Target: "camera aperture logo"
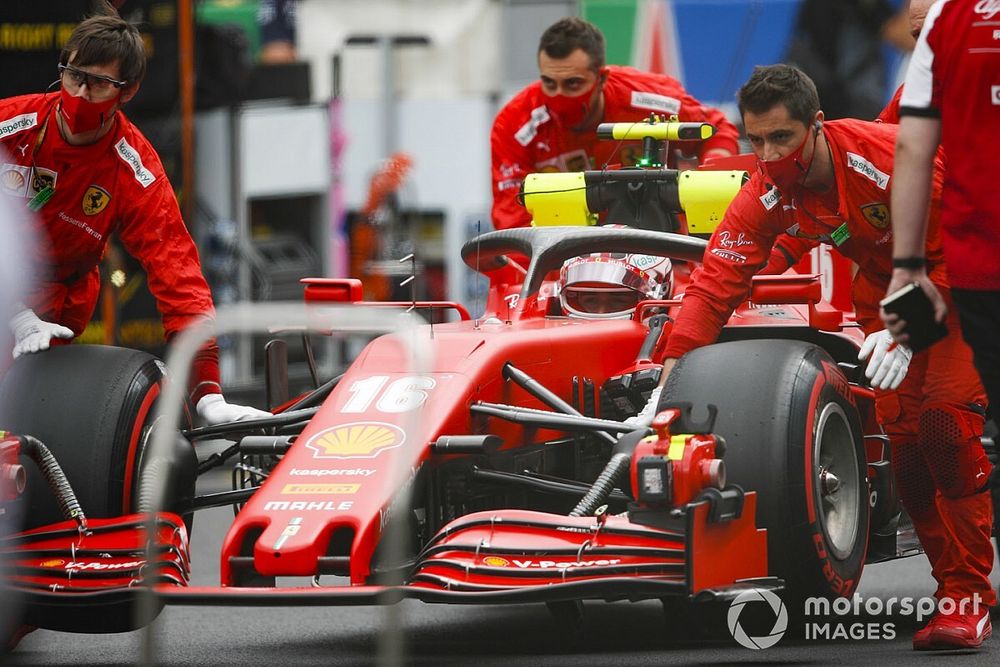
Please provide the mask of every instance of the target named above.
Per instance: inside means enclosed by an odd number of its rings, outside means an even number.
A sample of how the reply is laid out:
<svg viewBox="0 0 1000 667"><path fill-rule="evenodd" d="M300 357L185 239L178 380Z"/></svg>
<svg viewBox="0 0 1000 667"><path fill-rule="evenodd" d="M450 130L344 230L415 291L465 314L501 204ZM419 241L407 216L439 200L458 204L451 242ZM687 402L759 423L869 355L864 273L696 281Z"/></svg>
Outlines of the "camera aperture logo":
<svg viewBox="0 0 1000 667"><path fill-rule="evenodd" d="M892 640L896 638L896 623L900 617L913 617L919 623L937 613L947 616L955 614L980 616L985 605L978 592L970 598L961 599L924 597L863 598L855 593L851 598L841 597L830 599L823 597L812 597L805 600L803 609L804 637L806 641L855 640ZM727 619L730 633L741 646L755 650L770 648L779 642L788 628L788 616L786 608L779 596L767 589L752 589L740 593L730 604Z"/></svg>
<svg viewBox="0 0 1000 667"><path fill-rule="evenodd" d="M757 650L768 648L775 645L783 637L788 625L788 615L784 604L778 595L766 589L752 589L739 594L731 603L728 611L727 620L730 633L738 643L746 648ZM744 610L751 603L765 603L751 605L752 611L746 613L769 613L763 609L769 609L774 618L774 623L768 634L760 636L749 636L740 623Z"/></svg>

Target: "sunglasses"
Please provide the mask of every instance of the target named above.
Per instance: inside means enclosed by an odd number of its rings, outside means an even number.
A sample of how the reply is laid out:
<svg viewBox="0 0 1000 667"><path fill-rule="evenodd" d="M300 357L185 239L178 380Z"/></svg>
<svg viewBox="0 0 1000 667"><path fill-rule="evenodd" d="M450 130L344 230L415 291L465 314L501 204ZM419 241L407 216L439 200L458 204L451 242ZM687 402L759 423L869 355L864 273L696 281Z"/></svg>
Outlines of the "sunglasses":
<svg viewBox="0 0 1000 667"><path fill-rule="evenodd" d="M86 85L91 91L101 93L109 92L113 88L121 89L127 85L127 81L119 81L107 76L89 73L69 65L58 64L58 70L61 77L68 77L69 81L78 86Z"/></svg>

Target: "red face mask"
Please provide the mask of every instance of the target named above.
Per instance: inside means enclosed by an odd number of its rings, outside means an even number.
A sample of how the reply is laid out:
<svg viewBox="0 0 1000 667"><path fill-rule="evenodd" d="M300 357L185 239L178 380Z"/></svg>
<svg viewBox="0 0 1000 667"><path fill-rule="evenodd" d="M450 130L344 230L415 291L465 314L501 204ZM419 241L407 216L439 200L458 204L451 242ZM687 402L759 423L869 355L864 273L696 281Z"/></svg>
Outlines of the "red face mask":
<svg viewBox="0 0 1000 667"><path fill-rule="evenodd" d="M757 159L758 171L782 192L787 192L797 186L808 172L815 154L815 144L818 137L818 126L813 125L814 132L813 153L807 163L802 160L805 145L808 139L808 134L794 151L777 160L766 161Z"/></svg>
<svg viewBox="0 0 1000 667"><path fill-rule="evenodd" d="M102 126L110 116L113 108L118 100L117 95L105 101L97 103L90 102L81 96L73 96L63 87L61 91L61 100L59 111L70 132L74 134L79 134L96 130Z"/></svg>
<svg viewBox="0 0 1000 667"><path fill-rule="evenodd" d="M558 118L561 123L570 128L576 128L581 126L593 109L596 97L599 92L599 88L603 83L603 73L592 88L585 93L573 97L560 94L545 97L546 106L550 112Z"/></svg>

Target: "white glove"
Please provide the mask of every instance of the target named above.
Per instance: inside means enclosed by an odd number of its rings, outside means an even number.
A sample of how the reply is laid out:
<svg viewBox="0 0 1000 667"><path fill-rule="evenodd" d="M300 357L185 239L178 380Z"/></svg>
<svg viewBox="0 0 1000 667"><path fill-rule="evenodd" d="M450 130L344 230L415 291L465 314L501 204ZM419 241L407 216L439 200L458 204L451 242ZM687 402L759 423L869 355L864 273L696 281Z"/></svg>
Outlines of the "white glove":
<svg viewBox="0 0 1000 667"><path fill-rule="evenodd" d="M30 308L26 308L10 319L9 326L14 336L15 342L12 354L15 359L23 354L34 353L48 349L52 338L72 339L74 335L73 331L66 327L58 324L42 321Z"/></svg>
<svg viewBox="0 0 1000 667"><path fill-rule="evenodd" d="M196 406L196 411L199 417L209 426L249 419L272 417L272 413L261 410L248 406L227 403L222 394L207 394L200 399Z"/></svg>
<svg viewBox="0 0 1000 667"><path fill-rule="evenodd" d="M872 386L882 389L895 389L900 385L906 374L913 352L907 347L894 344L892 336L888 330L883 330L867 336L858 354L858 359L863 360L871 356L865 372L866 377L870 379Z"/></svg>
<svg viewBox="0 0 1000 667"><path fill-rule="evenodd" d="M657 386L651 393L649 398L646 404L638 415L625 419L623 423L637 428L642 427L649 427L656 415L662 386Z"/></svg>

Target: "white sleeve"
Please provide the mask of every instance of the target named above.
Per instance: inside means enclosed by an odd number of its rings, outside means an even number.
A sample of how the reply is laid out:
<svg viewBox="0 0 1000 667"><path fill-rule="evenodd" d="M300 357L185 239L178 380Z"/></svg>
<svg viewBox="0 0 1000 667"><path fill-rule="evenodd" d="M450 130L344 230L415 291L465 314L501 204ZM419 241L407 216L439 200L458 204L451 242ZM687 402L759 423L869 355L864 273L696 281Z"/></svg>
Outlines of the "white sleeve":
<svg viewBox="0 0 1000 667"><path fill-rule="evenodd" d="M933 95L933 67L935 55L933 50L928 41L928 37L941 13L942 7L947 4L950 0L940 0L929 9L914 51L910 60L900 101L901 116L904 109L918 112L935 110L932 105Z"/></svg>

